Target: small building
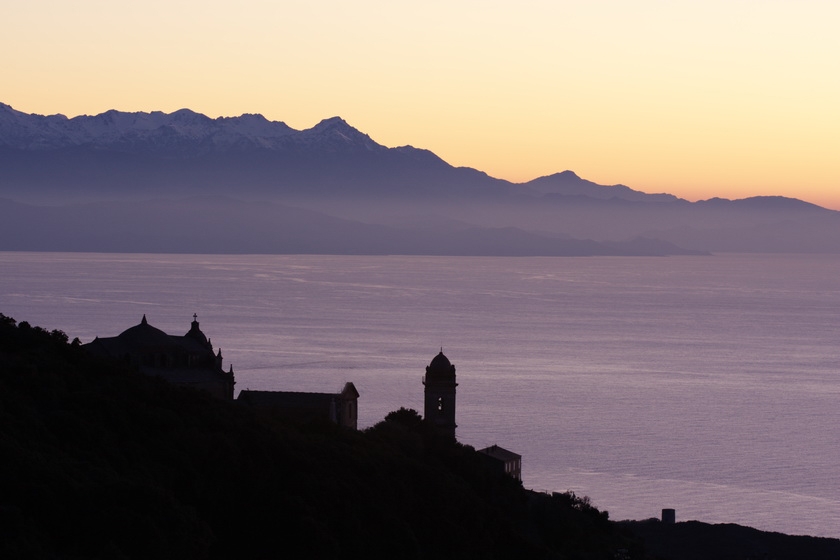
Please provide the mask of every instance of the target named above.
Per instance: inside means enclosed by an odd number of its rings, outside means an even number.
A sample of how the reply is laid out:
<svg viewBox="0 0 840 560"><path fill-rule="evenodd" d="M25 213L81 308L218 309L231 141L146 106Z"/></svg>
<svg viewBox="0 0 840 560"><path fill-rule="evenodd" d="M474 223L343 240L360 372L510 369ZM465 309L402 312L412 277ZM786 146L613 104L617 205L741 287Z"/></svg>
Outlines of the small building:
<svg viewBox="0 0 840 560"><path fill-rule="evenodd" d="M141 322L114 337L96 338L91 342L82 346L91 353L114 358L136 366L143 373L160 377L174 384L199 389L225 400L233 400L235 379L232 365L227 373L223 370L221 350L214 354L212 343L200 329L196 314L189 330L184 336L170 335L150 325L144 314Z"/></svg>
<svg viewBox="0 0 840 560"><path fill-rule="evenodd" d="M520 455L496 445L491 446L477 451L485 457L485 462L498 472L506 474L517 480L521 481L521 455Z"/></svg>
<svg viewBox="0 0 840 560"><path fill-rule="evenodd" d="M237 401L280 416L304 422L327 420L346 428L356 430L358 418L358 402L359 394L352 382L347 382L339 393L318 393L242 390L237 397Z"/></svg>

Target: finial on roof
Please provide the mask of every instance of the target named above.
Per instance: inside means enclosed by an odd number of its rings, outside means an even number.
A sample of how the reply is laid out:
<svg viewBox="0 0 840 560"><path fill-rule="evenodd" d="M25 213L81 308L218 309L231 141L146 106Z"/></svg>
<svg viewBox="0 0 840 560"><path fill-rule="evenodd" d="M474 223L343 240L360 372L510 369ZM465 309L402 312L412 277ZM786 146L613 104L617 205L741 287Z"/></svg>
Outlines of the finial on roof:
<svg viewBox="0 0 840 560"><path fill-rule="evenodd" d="M141 325L147 325L147 320L145 315L144 313L141 321Z"/></svg>
<svg viewBox="0 0 840 560"><path fill-rule="evenodd" d="M196 320L197 322L197 315L195 312L193 316L195 322Z"/></svg>

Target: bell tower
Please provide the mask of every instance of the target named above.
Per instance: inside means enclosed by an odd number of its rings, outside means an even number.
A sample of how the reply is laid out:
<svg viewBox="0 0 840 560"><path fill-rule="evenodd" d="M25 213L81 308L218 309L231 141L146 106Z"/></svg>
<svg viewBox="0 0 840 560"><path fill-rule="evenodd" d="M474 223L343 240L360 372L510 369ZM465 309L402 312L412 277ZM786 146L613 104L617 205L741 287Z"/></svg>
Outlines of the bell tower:
<svg viewBox="0 0 840 560"><path fill-rule="evenodd" d="M456 384L455 368L441 351L426 368L426 374L422 380L425 387L424 412L424 419L437 427L440 431L449 435L454 439L456 426L455 420L456 402Z"/></svg>

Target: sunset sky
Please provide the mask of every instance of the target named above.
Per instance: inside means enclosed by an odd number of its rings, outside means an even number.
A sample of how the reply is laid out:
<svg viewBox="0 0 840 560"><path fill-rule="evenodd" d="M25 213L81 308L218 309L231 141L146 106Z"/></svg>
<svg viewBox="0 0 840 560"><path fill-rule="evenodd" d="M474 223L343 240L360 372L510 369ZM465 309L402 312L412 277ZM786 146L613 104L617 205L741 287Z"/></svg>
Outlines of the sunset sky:
<svg viewBox="0 0 840 560"><path fill-rule="evenodd" d="M641 0L535 1L263 0L146 0L138 3L107 0L14 0L5 3L0 41L0 101L27 113L95 114L110 109L137 111L191 109L215 117L257 112L298 129L308 128L325 118L338 115L385 146L411 145L432 150L453 165L473 167L518 183L567 169L601 184L623 183L645 192L669 192L691 200L720 196L786 195L840 210L840 3L835 0Z"/></svg>

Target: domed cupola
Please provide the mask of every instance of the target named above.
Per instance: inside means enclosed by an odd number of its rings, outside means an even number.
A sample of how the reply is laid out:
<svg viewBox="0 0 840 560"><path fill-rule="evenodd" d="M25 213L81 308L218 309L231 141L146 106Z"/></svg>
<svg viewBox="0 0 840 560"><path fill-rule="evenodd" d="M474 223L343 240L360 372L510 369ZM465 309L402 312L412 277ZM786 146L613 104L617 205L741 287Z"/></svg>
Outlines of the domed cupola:
<svg viewBox="0 0 840 560"><path fill-rule="evenodd" d="M456 425L455 420L456 389L457 385L456 380L455 367L441 351L426 368L426 374L422 380L425 387L424 404L424 416L427 422L431 423L444 433L454 438Z"/></svg>
<svg viewBox="0 0 840 560"><path fill-rule="evenodd" d="M169 337L165 332L150 325L147 320L144 314L140 323L122 332L117 338L123 343L131 346L144 348L153 347L167 347L170 343Z"/></svg>
<svg viewBox="0 0 840 560"><path fill-rule="evenodd" d="M199 323L197 320L197 314L193 315L194 320L192 321L190 330L186 333L185 337L191 338L195 340L204 346L211 347L208 339L203 332L199 329Z"/></svg>
<svg viewBox="0 0 840 560"><path fill-rule="evenodd" d="M434 357L429 366L426 367L426 374L427 382L430 378L444 380L451 380L453 383L455 379L455 368L441 350L439 354Z"/></svg>

